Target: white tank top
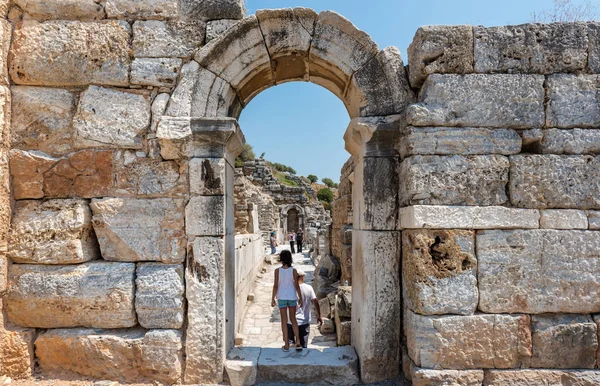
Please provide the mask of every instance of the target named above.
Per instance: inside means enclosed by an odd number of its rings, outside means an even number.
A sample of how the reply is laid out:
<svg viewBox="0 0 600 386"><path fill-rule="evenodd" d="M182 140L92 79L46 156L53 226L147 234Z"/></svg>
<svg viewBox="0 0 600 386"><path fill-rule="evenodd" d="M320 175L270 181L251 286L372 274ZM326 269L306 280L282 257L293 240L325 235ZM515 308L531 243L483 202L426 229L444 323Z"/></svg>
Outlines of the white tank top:
<svg viewBox="0 0 600 386"><path fill-rule="evenodd" d="M276 296L278 300L297 300L297 293L295 288L294 281L293 270L294 272L293 266L288 268L278 268L279 273L278 280L278 287L277 291Z"/></svg>

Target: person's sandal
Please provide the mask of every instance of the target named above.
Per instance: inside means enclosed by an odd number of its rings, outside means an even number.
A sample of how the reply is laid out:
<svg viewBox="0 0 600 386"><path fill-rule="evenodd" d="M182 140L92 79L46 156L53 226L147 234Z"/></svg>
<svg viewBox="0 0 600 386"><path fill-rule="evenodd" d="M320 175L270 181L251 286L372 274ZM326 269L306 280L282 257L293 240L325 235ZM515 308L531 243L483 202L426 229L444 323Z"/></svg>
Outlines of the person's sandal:
<svg viewBox="0 0 600 386"><path fill-rule="evenodd" d="M300 351L304 350L303 349L302 345L296 345L296 351L300 352Z"/></svg>
<svg viewBox="0 0 600 386"><path fill-rule="evenodd" d="M281 347L282 351L287 352L289 352L289 348L286 348L285 345Z"/></svg>

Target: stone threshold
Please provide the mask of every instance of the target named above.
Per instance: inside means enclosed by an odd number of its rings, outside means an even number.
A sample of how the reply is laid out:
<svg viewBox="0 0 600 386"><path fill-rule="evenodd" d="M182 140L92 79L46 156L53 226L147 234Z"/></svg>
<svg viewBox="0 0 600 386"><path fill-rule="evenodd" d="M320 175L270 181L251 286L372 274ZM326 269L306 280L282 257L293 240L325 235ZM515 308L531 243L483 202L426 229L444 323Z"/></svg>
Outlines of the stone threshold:
<svg viewBox="0 0 600 386"><path fill-rule="evenodd" d="M260 384L283 384L322 385L322 384L346 386L360 383L358 371L358 357L353 346L341 346L337 347L318 349L312 348L304 349L300 352L290 349L290 352L284 352L279 348L243 347L237 347L231 350L225 365L226 373L232 386L238 386Z"/></svg>

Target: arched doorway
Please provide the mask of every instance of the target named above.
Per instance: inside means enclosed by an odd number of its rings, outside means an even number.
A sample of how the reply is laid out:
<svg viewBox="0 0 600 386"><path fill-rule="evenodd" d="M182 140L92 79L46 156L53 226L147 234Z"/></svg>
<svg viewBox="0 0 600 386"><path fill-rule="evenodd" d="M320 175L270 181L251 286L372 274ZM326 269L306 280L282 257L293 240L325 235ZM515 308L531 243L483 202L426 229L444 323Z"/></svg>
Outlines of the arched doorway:
<svg viewBox="0 0 600 386"><path fill-rule="evenodd" d="M293 208L292 208L288 210L287 217L287 227L288 231L296 231L299 227L299 214L297 209Z"/></svg>
<svg viewBox="0 0 600 386"><path fill-rule="evenodd" d="M353 244L353 318L352 340L359 357L362 381L371 382L394 378L399 374L401 330L400 319L401 297L399 269L400 241L397 220L398 211L396 166L398 162L394 141L403 121L400 115L413 98L399 51L393 47L380 50L370 37L340 15L329 11L318 14L307 8L262 10L231 27L225 34L204 46L182 70L180 79L156 133L164 159L208 158L227 162L222 171L223 191L195 189L186 208L186 230L191 243L186 271L186 291L188 299L188 326L186 338L185 383L214 382L221 379L225 354L233 344L235 329L235 292L231 286L236 275L232 257L233 239L233 161L244 141L237 119L240 112L254 96L266 88L288 81L310 81L328 89L343 101L352 120L344 137L347 149L355 158L355 173L353 194L354 221Z"/></svg>

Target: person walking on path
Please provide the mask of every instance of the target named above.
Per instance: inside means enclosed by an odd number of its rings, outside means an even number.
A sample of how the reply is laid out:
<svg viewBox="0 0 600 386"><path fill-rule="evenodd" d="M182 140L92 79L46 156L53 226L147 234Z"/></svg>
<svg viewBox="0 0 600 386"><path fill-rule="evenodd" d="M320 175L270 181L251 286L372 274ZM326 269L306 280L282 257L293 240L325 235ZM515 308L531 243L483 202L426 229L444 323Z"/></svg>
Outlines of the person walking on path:
<svg viewBox="0 0 600 386"><path fill-rule="evenodd" d="M292 229L292 231L290 231L288 235L289 239L290 249L291 253L294 254L296 253L294 248L295 240L295 233Z"/></svg>
<svg viewBox="0 0 600 386"><path fill-rule="evenodd" d="M276 254L276 248L278 244L277 243L274 230L270 234L270 239L269 237L271 251L271 255Z"/></svg>
<svg viewBox="0 0 600 386"><path fill-rule="evenodd" d="M297 320L296 319L296 310L297 306L302 307L302 296L298 280L298 275L296 269L292 267L293 260L292 255L289 250L285 250L280 253L280 259L283 265L274 271L274 283L271 306L274 307L277 303L280 313L282 330L284 345L281 349L285 352L289 351L290 341L288 334L288 310L294 338L299 336ZM303 347L298 340L295 340L296 351L301 351Z"/></svg>
<svg viewBox="0 0 600 386"><path fill-rule="evenodd" d="M298 326L299 340L303 348L307 348L308 340L310 332L311 310L311 303L314 304L317 315L317 321L319 326L323 324L319 303L313 288L311 285L304 283L305 276L305 272L301 270L297 270L299 286L301 294L302 304L296 311L296 318ZM288 321L288 334L290 342L294 341L295 334L293 330L293 326Z"/></svg>
<svg viewBox="0 0 600 386"><path fill-rule="evenodd" d="M303 233L302 229L298 229L297 233L296 234L296 239L297 251L298 253L302 253L303 241Z"/></svg>

